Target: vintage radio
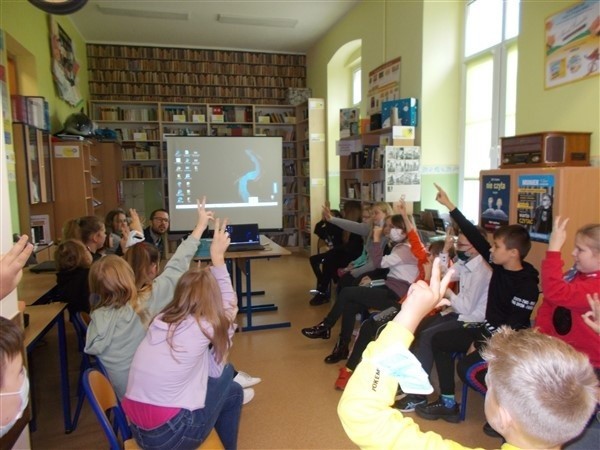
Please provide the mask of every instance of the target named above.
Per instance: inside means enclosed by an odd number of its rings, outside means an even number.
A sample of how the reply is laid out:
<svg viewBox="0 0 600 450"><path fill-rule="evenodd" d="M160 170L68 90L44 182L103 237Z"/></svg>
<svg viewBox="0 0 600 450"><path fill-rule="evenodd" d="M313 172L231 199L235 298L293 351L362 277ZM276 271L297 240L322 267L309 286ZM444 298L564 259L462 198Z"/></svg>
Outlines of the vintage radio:
<svg viewBox="0 0 600 450"><path fill-rule="evenodd" d="M587 132L541 132L530 134L501 138L501 155L500 168L533 167L578 166L590 166L590 139L591 133Z"/></svg>

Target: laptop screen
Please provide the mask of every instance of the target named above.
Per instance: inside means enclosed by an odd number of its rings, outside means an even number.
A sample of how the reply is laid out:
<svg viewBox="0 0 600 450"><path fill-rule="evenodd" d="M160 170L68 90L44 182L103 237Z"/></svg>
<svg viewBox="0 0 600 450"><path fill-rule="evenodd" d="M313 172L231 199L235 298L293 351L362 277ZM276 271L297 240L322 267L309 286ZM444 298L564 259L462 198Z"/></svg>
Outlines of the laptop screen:
<svg viewBox="0 0 600 450"><path fill-rule="evenodd" d="M260 243L259 230L258 224L232 224L227 226L227 230L230 236L231 241L229 245L241 244L245 244Z"/></svg>

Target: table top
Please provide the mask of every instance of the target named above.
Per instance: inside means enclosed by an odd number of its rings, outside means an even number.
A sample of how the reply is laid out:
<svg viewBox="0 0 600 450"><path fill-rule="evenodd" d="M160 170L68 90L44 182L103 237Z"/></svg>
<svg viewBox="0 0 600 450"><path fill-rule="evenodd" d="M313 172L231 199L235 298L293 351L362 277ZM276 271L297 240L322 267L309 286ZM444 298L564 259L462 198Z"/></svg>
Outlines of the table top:
<svg viewBox="0 0 600 450"><path fill-rule="evenodd" d="M56 272L48 272L36 273L30 272L29 268L25 268L23 271L23 276L17 288L17 294L18 300L24 301L27 305L31 305L39 298L56 285Z"/></svg>
<svg viewBox="0 0 600 450"><path fill-rule="evenodd" d="M65 303L56 302L43 305L26 306L25 313L29 315L29 324L25 329L24 338L26 349L40 334L58 315L62 313L67 306L67 304Z"/></svg>
<svg viewBox="0 0 600 450"><path fill-rule="evenodd" d="M251 259L264 258L286 256L291 254L291 252L285 248L279 245L264 235L260 235L260 243L264 246L264 250L241 251L237 252L226 252L224 256L227 259L242 259L253 258ZM201 260L210 260L210 255L205 257L199 258Z"/></svg>

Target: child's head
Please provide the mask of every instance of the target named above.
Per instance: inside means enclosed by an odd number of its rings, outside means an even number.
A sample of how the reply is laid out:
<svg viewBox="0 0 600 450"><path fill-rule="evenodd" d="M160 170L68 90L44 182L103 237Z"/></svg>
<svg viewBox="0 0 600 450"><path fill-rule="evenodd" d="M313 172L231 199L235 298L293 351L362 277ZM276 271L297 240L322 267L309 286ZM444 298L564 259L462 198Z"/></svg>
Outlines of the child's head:
<svg viewBox="0 0 600 450"><path fill-rule="evenodd" d="M575 239L575 247L572 253L572 255L575 261L575 266L577 270L583 273L591 273L596 271L600 271L600 224L589 224L579 229L576 234Z"/></svg>
<svg viewBox="0 0 600 450"><path fill-rule="evenodd" d="M463 261L468 261L479 254L472 244L462 232L460 232L457 237L456 244L456 252L459 259ZM487 236L488 234L486 229L480 226L476 226L477 231L487 240Z"/></svg>
<svg viewBox="0 0 600 450"><path fill-rule="evenodd" d="M79 221L78 217L73 219L70 219L65 222L64 223L61 230L62 232L62 240L71 239L81 239L80 229L79 225Z"/></svg>
<svg viewBox="0 0 600 450"><path fill-rule="evenodd" d="M396 214L389 217L390 224L389 231L389 238L391 242L396 243L400 243L405 241L407 237L406 230L406 225L403 218L401 214Z"/></svg>
<svg viewBox="0 0 600 450"><path fill-rule="evenodd" d="M598 381L587 356L578 352L565 342L533 330L517 331L504 327L489 340L482 354L489 364L486 379L488 390L485 401L486 417L491 426L506 438L511 438L507 435L517 433L530 444L545 448L551 448L570 440L580 434L595 408Z"/></svg>
<svg viewBox="0 0 600 450"><path fill-rule="evenodd" d="M437 240L430 243L428 247L428 254L429 252L428 260L432 263L435 258L439 256L439 255L443 250L445 242L442 240ZM455 250L453 245L448 252L448 257L453 260L455 256Z"/></svg>
<svg viewBox="0 0 600 450"><path fill-rule="evenodd" d="M133 271L129 264L122 258L115 255L107 255L99 260L91 266L89 274L89 282L90 292L94 293L97 297L97 301L91 302L91 306L92 310L102 307L115 308L121 308L131 301L133 305L137 305L137 290Z"/></svg>
<svg viewBox="0 0 600 450"><path fill-rule="evenodd" d="M527 255L531 247L531 242L529 234L525 228L519 225L505 225L496 229L493 235L494 243L491 249L494 264L504 265L515 259L522 261Z"/></svg>
<svg viewBox="0 0 600 450"><path fill-rule="evenodd" d="M372 206L371 213L372 219L374 224L383 224L386 217L392 215L393 213L392 209L389 203L383 202L377 202Z"/></svg>
<svg viewBox="0 0 600 450"><path fill-rule="evenodd" d="M17 418L21 415L27 404L27 398L29 385L25 374L23 370L23 359L22 355L23 347L23 332L14 322L6 318L0 316L0 393L5 394L0 397L0 410L2 413L0 416L0 425L7 428L3 432L8 430Z"/></svg>
<svg viewBox="0 0 600 450"><path fill-rule="evenodd" d="M83 268L89 268L92 263L92 255L83 244L82 242L76 239L68 239L63 241L58 245L54 255L56 266L58 271L70 271L80 267Z"/></svg>
<svg viewBox="0 0 600 450"><path fill-rule="evenodd" d="M229 348L228 328L231 320L227 316L223 304L221 292L216 279L208 269L193 269L183 274L177 283L172 301L163 309L161 320L166 323L170 324L168 340L171 346L177 325L190 316L198 320L202 319L211 325L210 329L202 329L203 333L209 338L213 345L217 361L221 362L226 358Z"/></svg>
<svg viewBox="0 0 600 450"><path fill-rule="evenodd" d="M105 218L105 229L109 232L120 234L122 224L126 223L127 219L125 211L120 208L112 210L108 212Z"/></svg>
<svg viewBox="0 0 600 450"><path fill-rule="evenodd" d="M362 222L369 223L373 222L372 221L372 209L371 205L363 205L362 210Z"/></svg>
<svg viewBox="0 0 600 450"><path fill-rule="evenodd" d="M343 217L348 220L351 220L356 222L360 222L362 217L362 210L360 202L352 200L344 201L343 208Z"/></svg>
<svg viewBox="0 0 600 450"><path fill-rule="evenodd" d="M127 262L131 267L134 273L136 288L140 290L147 286L151 286L154 279L159 274L160 254L158 249L153 245L147 242L141 242L129 248L124 257Z"/></svg>
<svg viewBox="0 0 600 450"><path fill-rule="evenodd" d="M101 248L106 239L105 224L96 216L85 216L78 219L78 223L80 236L82 242L87 245L92 244L96 245L97 248Z"/></svg>

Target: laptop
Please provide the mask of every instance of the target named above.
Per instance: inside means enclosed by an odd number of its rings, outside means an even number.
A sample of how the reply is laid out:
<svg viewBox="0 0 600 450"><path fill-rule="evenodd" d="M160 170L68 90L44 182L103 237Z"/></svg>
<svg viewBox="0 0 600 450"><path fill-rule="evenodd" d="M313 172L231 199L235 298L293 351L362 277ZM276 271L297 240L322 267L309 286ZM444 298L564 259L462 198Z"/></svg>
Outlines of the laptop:
<svg viewBox="0 0 600 450"><path fill-rule="evenodd" d="M446 231L446 227L445 223L443 219L438 217L434 217L433 220L435 231L438 234L444 234L445 236Z"/></svg>
<svg viewBox="0 0 600 450"><path fill-rule="evenodd" d="M229 233L231 241L227 251L230 252L243 251L264 250L264 246L260 245L260 237L258 224L232 224L227 226L227 232Z"/></svg>

